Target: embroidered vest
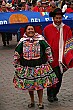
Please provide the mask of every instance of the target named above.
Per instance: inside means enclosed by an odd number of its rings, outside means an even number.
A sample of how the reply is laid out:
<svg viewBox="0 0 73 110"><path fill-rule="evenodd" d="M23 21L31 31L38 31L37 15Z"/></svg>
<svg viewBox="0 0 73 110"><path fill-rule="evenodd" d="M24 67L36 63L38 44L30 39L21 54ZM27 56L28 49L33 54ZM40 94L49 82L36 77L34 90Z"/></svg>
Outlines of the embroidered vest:
<svg viewBox="0 0 73 110"><path fill-rule="evenodd" d="M23 58L28 60L33 59L39 59L40 57L40 46L39 41L33 41L33 42L29 40L30 41L24 41L23 44Z"/></svg>

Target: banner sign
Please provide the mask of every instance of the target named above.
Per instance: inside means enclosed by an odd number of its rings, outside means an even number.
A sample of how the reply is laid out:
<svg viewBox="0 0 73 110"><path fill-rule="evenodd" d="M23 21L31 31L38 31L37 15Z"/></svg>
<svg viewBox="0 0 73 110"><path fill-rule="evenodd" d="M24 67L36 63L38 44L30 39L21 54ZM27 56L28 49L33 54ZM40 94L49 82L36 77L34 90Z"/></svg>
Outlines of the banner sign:
<svg viewBox="0 0 73 110"><path fill-rule="evenodd" d="M0 15L0 32L17 32L17 31L20 27L24 27L25 25L30 23L31 24L32 23L34 25L42 25L43 28L48 24L52 22L52 18L50 16L49 18L49 13L47 12L38 12L24 11L18 11L14 12L1 12ZM73 13L69 14L64 14L63 17L63 22L65 22L65 24L69 25L72 29L73 25Z"/></svg>

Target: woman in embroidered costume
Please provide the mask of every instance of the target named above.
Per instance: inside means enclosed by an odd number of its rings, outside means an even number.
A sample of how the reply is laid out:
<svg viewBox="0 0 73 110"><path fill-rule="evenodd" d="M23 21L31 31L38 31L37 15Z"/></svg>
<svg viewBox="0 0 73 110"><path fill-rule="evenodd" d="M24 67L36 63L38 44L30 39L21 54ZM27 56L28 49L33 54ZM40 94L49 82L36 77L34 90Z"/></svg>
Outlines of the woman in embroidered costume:
<svg viewBox="0 0 73 110"><path fill-rule="evenodd" d="M55 86L58 81L58 80L49 63L49 62L51 63L53 61L51 49L50 47L45 40L43 36L38 34L39 33L35 33L35 29L34 26L30 25L28 25L25 27L25 31L24 38L21 38L20 42L18 44L15 49L14 58L15 73L13 81L16 88L18 88L23 90L27 90L29 91L30 99L31 97L31 102L28 106L30 109L30 107L34 107L34 90L37 90L37 92L39 100L39 109L44 108L42 100L43 94L43 89L51 86Z"/></svg>

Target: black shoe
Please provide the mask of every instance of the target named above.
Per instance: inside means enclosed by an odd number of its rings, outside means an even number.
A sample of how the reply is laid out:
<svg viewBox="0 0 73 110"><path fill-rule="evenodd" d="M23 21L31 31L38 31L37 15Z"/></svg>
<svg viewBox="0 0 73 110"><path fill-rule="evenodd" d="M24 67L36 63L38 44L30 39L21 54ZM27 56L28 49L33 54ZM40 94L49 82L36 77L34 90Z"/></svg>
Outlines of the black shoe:
<svg viewBox="0 0 73 110"><path fill-rule="evenodd" d="M4 43L3 46L6 46L6 43Z"/></svg>
<svg viewBox="0 0 73 110"><path fill-rule="evenodd" d="M54 102L54 98L52 97L47 96L49 97L47 98L49 102Z"/></svg>
<svg viewBox="0 0 73 110"><path fill-rule="evenodd" d="M9 45L9 41L7 41L8 46Z"/></svg>
<svg viewBox="0 0 73 110"><path fill-rule="evenodd" d="M58 98L56 97L54 97L54 101L58 101Z"/></svg>
<svg viewBox="0 0 73 110"><path fill-rule="evenodd" d="M38 104L39 109L44 109L44 105L42 104Z"/></svg>
<svg viewBox="0 0 73 110"><path fill-rule="evenodd" d="M28 108L30 108L35 107L35 103L30 103L29 105L28 103Z"/></svg>

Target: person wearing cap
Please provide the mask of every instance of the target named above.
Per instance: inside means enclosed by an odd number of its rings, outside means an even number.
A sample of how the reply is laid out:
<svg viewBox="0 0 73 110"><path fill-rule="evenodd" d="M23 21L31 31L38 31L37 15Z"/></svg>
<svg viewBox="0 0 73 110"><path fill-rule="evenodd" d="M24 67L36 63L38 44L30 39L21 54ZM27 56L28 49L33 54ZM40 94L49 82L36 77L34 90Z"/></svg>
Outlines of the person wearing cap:
<svg viewBox="0 0 73 110"><path fill-rule="evenodd" d="M1 12L8 12L5 1L3 1L1 5L0 13Z"/></svg>
<svg viewBox="0 0 73 110"><path fill-rule="evenodd" d="M57 76L59 81L56 86L56 88L50 87L52 88L47 88L47 97L49 102L59 101L58 100L57 95L59 92L62 82L63 74L68 68L73 67L73 47L71 46L70 48L70 44L71 45L73 45L73 43L72 38L73 40L72 33L70 27L65 24L62 22L62 18L64 13L61 12L63 11L59 8L56 8L54 11L49 13L49 16L52 17L53 17L53 23L48 25L45 27L43 32L45 37L47 41L50 45L52 49L53 55L54 60L53 61L51 64L51 65Z"/></svg>
<svg viewBox="0 0 73 110"><path fill-rule="evenodd" d="M73 0L70 2L70 7L66 9L66 13L73 13Z"/></svg>
<svg viewBox="0 0 73 110"><path fill-rule="evenodd" d="M30 11L32 10L32 0L28 0L27 3L29 12Z"/></svg>
<svg viewBox="0 0 73 110"><path fill-rule="evenodd" d="M7 2L6 7L9 13L10 12L14 12L14 10L12 8L12 3L8 3Z"/></svg>
<svg viewBox="0 0 73 110"><path fill-rule="evenodd" d="M41 3L41 11L39 12L50 12L50 10L49 3L48 5L46 0L42 0Z"/></svg>
<svg viewBox="0 0 73 110"><path fill-rule="evenodd" d="M28 10L28 6L26 2L26 0L21 0L21 10L19 11L24 11L22 10L27 11Z"/></svg>
<svg viewBox="0 0 73 110"><path fill-rule="evenodd" d="M52 1L50 3L50 11L48 12L52 12L57 8L56 3L57 2Z"/></svg>
<svg viewBox="0 0 73 110"><path fill-rule="evenodd" d="M37 6L33 7L32 11L39 12L40 12L41 8L41 0L37 0L36 5Z"/></svg>

